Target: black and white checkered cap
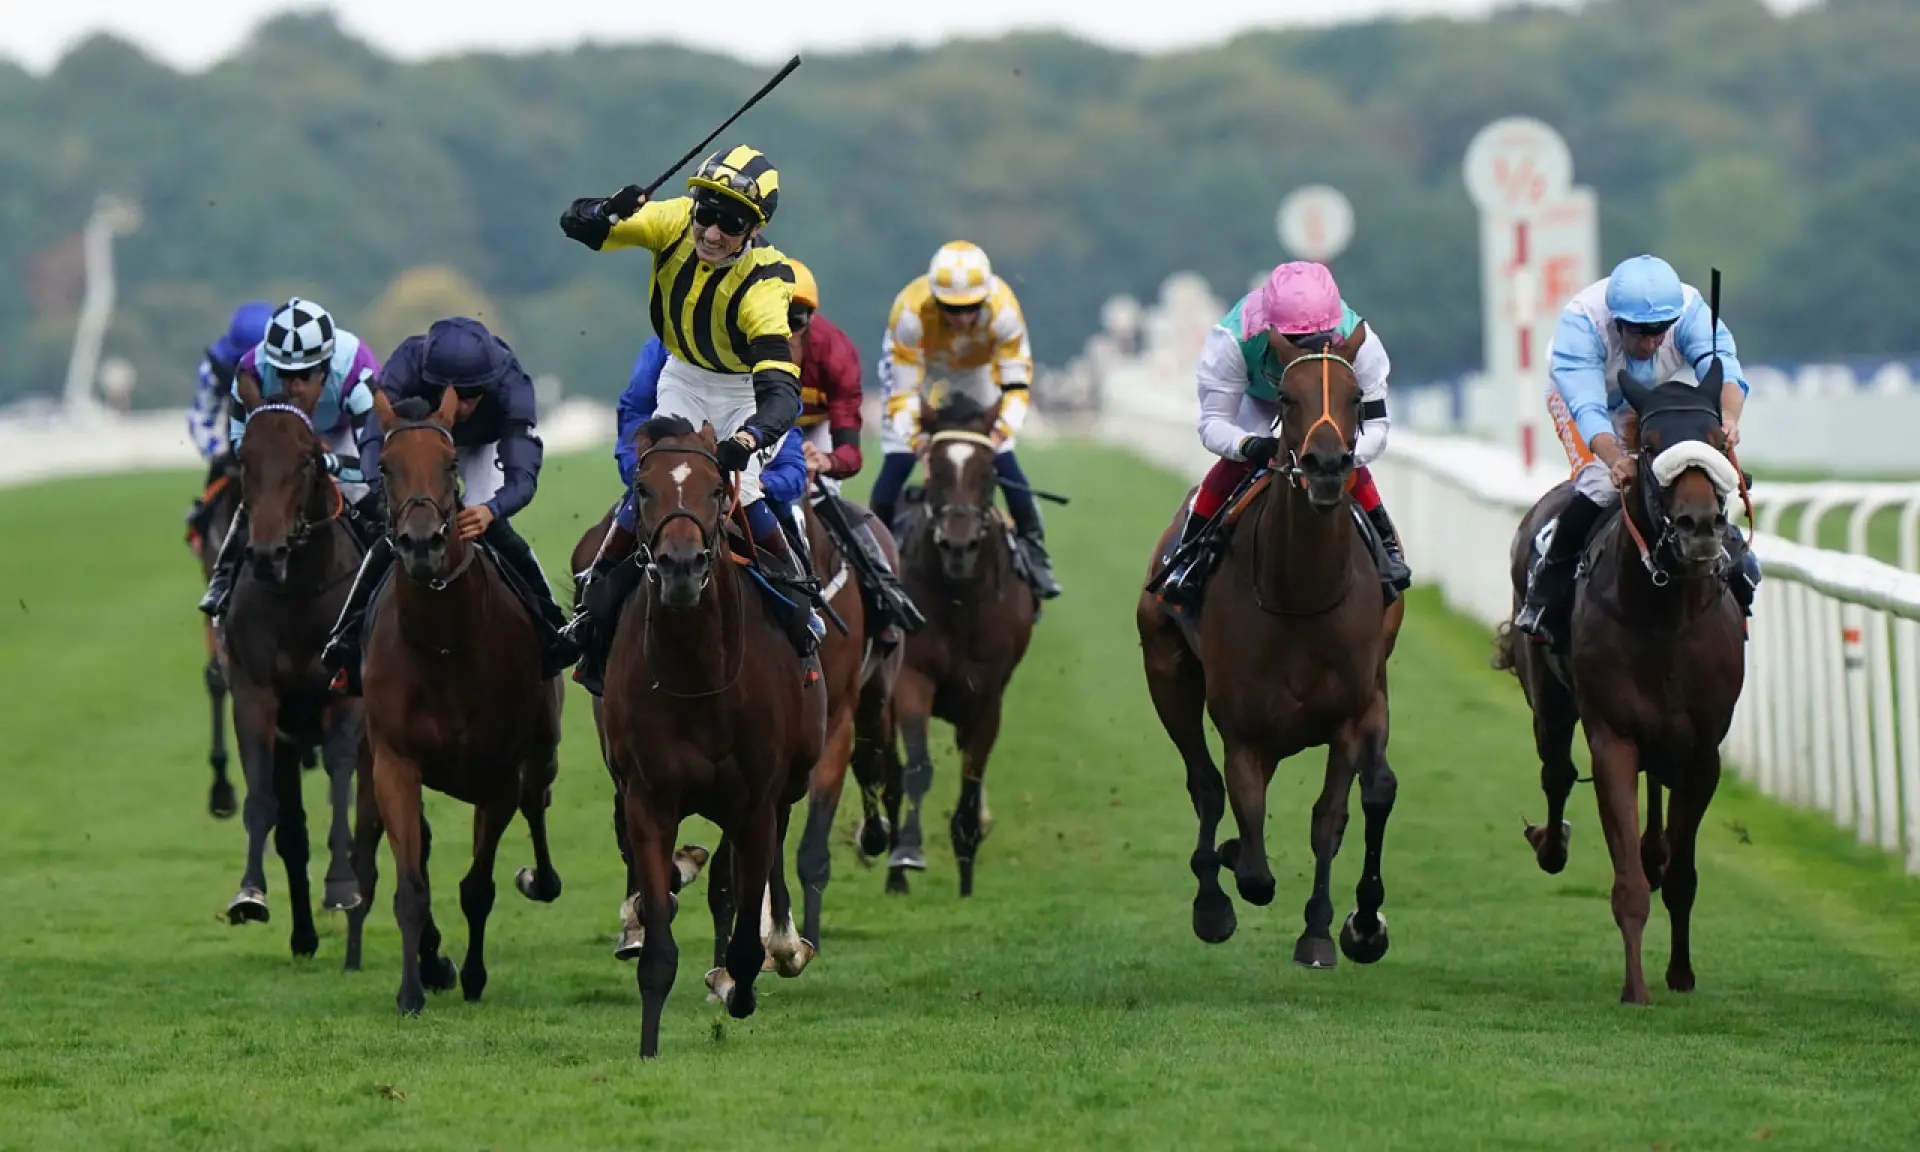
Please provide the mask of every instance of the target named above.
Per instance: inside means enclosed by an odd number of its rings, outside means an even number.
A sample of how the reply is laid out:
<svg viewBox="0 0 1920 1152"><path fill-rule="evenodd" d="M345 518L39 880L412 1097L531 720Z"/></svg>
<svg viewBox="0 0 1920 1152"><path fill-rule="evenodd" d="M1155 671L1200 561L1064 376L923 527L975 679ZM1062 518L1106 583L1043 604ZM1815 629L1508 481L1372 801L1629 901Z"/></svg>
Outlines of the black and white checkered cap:
<svg viewBox="0 0 1920 1152"><path fill-rule="evenodd" d="M334 324L326 310L313 302L295 297L290 299L273 314L267 326L263 342L263 350L268 363L280 370L299 370L331 359L334 348Z"/></svg>

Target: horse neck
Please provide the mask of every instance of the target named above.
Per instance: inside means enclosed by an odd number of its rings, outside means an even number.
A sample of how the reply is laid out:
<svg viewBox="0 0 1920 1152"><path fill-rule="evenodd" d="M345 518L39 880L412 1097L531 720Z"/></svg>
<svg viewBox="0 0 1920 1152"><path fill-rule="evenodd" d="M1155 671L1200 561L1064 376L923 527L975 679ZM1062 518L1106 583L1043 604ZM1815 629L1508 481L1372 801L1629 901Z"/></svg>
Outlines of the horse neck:
<svg viewBox="0 0 1920 1152"><path fill-rule="evenodd" d="M645 578L640 595L644 601L644 612L637 613L645 630L647 674L655 683L676 692L701 692L721 687L737 657L731 648L745 641L740 634L745 622L735 620L745 608L738 567L721 547L718 562L726 567L716 572L694 607L684 610L671 609L660 603L657 583L650 577ZM659 656L669 654L677 660L676 673L664 676L655 664Z"/></svg>
<svg viewBox="0 0 1920 1152"><path fill-rule="evenodd" d="M1292 611L1319 612L1341 602L1352 580L1350 499L1344 496L1337 508L1324 512L1311 507L1304 490L1276 476L1268 490L1259 513L1255 561L1262 586L1268 590L1277 607Z"/></svg>
<svg viewBox="0 0 1920 1152"><path fill-rule="evenodd" d="M1642 558L1629 526L1629 521L1650 544L1658 539L1658 531L1648 522L1637 482L1622 493L1622 513L1612 528L1610 546L1613 552L1614 594L1619 609L1628 620L1664 630L1684 628L1713 604L1721 589L1717 576L1675 577L1664 586L1656 585Z"/></svg>

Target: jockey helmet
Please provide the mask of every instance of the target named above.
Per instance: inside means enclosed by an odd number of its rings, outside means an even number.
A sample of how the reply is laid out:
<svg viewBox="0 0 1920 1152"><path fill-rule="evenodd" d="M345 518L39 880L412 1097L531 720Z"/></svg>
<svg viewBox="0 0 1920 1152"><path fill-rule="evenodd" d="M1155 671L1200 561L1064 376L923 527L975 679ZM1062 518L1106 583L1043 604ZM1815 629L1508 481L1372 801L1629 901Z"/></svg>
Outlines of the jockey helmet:
<svg viewBox="0 0 1920 1152"><path fill-rule="evenodd" d="M294 296L273 313L267 324L260 346L266 362L279 371L297 371L327 362L334 353L335 327L332 318L321 305Z"/></svg>
<svg viewBox="0 0 1920 1152"><path fill-rule="evenodd" d="M819 307L819 295L816 281L814 276L805 264L788 256L788 262L793 271L795 279L792 301L797 305L804 305L817 311Z"/></svg>
<svg viewBox="0 0 1920 1152"><path fill-rule="evenodd" d="M713 193L749 209L761 225L769 223L777 207L779 191L779 175L766 156L752 147L741 145L727 151L712 153L688 181L689 192L698 200L703 192Z"/></svg>
<svg viewBox="0 0 1920 1152"><path fill-rule="evenodd" d="M1250 336L1274 330L1288 336L1320 333L1338 329L1343 317L1342 296L1331 272L1323 263L1296 261L1278 265L1263 284L1250 295L1243 313L1243 334Z"/></svg>
<svg viewBox="0 0 1920 1152"><path fill-rule="evenodd" d="M1610 275L1606 295L1607 307L1615 320L1635 325L1664 326L1677 321L1684 310L1685 296L1681 279L1669 263L1653 255L1639 255L1617 264Z"/></svg>
<svg viewBox="0 0 1920 1152"><path fill-rule="evenodd" d="M987 254L975 244L965 241L952 241L942 246L931 261L927 275L931 293L939 304L953 308L975 307L983 303L993 291L994 278Z"/></svg>
<svg viewBox="0 0 1920 1152"><path fill-rule="evenodd" d="M250 301L239 306L232 316L226 338L226 344L243 354L245 350L253 347L261 341L274 311L272 303L264 301Z"/></svg>
<svg viewBox="0 0 1920 1152"><path fill-rule="evenodd" d="M436 321L425 336L421 365L421 377L426 383L468 392L480 390L498 381L510 366L507 357L496 352L498 342L480 321L465 317L455 317Z"/></svg>

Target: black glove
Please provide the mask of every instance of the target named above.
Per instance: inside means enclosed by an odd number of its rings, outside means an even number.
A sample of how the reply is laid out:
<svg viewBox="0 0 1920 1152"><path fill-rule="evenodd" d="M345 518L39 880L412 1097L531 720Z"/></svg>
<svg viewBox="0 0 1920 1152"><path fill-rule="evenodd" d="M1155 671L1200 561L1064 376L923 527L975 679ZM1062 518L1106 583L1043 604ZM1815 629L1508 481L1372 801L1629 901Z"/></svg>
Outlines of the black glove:
<svg viewBox="0 0 1920 1152"><path fill-rule="evenodd" d="M384 498L383 491L377 487L370 490L352 506L355 513L374 526L384 526Z"/></svg>
<svg viewBox="0 0 1920 1152"><path fill-rule="evenodd" d="M612 225L602 214L602 206L607 202L597 198L581 198L573 201L560 218L560 227L567 236L596 251L602 247Z"/></svg>
<svg viewBox="0 0 1920 1152"><path fill-rule="evenodd" d="M757 448L749 447L740 437L754 437L757 444L757 437L749 430L743 429L740 433L719 442L715 455L721 467L726 471L735 472L744 470Z"/></svg>
<svg viewBox="0 0 1920 1152"><path fill-rule="evenodd" d="M1269 436L1249 436L1242 441L1240 447L1242 454L1247 462L1257 468L1267 466L1279 448L1279 442L1277 438Z"/></svg>
<svg viewBox="0 0 1920 1152"><path fill-rule="evenodd" d="M624 187L613 196L604 201L601 211L602 216L610 220L623 220L632 215L647 201L647 192L639 186L630 184Z"/></svg>

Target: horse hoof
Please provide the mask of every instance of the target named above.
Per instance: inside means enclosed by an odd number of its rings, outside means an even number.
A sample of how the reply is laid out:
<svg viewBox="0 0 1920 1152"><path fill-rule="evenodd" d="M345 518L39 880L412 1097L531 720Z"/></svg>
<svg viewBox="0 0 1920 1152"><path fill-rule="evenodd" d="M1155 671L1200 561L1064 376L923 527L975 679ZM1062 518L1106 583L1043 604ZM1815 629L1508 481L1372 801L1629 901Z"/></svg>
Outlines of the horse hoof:
<svg viewBox="0 0 1920 1152"><path fill-rule="evenodd" d="M312 958L317 952L319 942L317 934L312 928L308 928L303 931L296 929L290 940L290 949L293 955L298 958Z"/></svg>
<svg viewBox="0 0 1920 1152"><path fill-rule="evenodd" d="M429 960L424 960L421 965L421 981L424 988L434 991L447 991L453 989L458 981L458 974L454 965L450 958L443 956L436 956Z"/></svg>
<svg viewBox="0 0 1920 1152"><path fill-rule="evenodd" d="M1357 911L1349 914L1344 923L1339 938L1340 949L1348 959L1361 964L1372 964L1381 959L1388 950L1389 942L1385 913L1376 913L1378 924L1377 930L1370 935L1360 936L1354 927Z"/></svg>
<svg viewBox="0 0 1920 1152"><path fill-rule="evenodd" d="M229 819L237 813L237 804L234 790L230 783L218 782L211 787L209 798L209 814L216 819Z"/></svg>
<svg viewBox="0 0 1920 1152"><path fill-rule="evenodd" d="M1674 992L1683 994L1694 992L1696 985L1695 977L1690 968L1677 968L1670 966L1666 975L1666 982L1669 989Z"/></svg>
<svg viewBox="0 0 1920 1152"><path fill-rule="evenodd" d="M790 946L781 941L776 940L777 947L769 949L765 970L771 970L784 979L796 978L803 973L817 953L817 947L805 938L795 935Z"/></svg>
<svg viewBox="0 0 1920 1152"><path fill-rule="evenodd" d="M885 887L885 892L890 895L906 895L910 893L910 886L905 869L892 866L889 871Z"/></svg>
<svg viewBox="0 0 1920 1152"><path fill-rule="evenodd" d="M243 887L227 907L227 915L230 925L237 926L250 922L266 923L270 921L270 912L267 905L265 893L257 889Z"/></svg>
<svg viewBox="0 0 1920 1152"><path fill-rule="evenodd" d="M420 1014L424 1006L425 998L423 993L417 992L410 995L404 991L399 994L396 1001L397 1009L400 1015L416 1017Z"/></svg>
<svg viewBox="0 0 1920 1152"><path fill-rule="evenodd" d="M561 893L562 884L557 872L540 873L533 867L524 867L515 874L515 885L522 895L530 900L543 903L550 903L556 900Z"/></svg>
<svg viewBox="0 0 1920 1152"><path fill-rule="evenodd" d="M1237 838L1221 842L1216 848L1215 853L1219 867L1230 871L1236 869L1239 856L1240 843Z"/></svg>
<svg viewBox="0 0 1920 1152"><path fill-rule="evenodd" d="M1547 874L1558 874L1564 869L1568 860L1568 847L1570 843L1571 823L1563 820L1557 845L1549 842L1545 827L1529 823L1525 825L1524 836L1535 852L1538 865Z"/></svg>
<svg viewBox="0 0 1920 1152"><path fill-rule="evenodd" d="M1266 907L1273 902L1277 888L1276 882L1270 875L1262 877L1243 877L1236 874L1236 886L1241 897L1256 907Z"/></svg>
<svg viewBox="0 0 1920 1152"><path fill-rule="evenodd" d="M889 868L925 871L927 866L924 856L919 848L901 846L894 849L889 858Z"/></svg>
<svg viewBox="0 0 1920 1152"><path fill-rule="evenodd" d="M708 990L708 1003L725 1004L731 995L735 983L723 967L716 967L706 973L705 980Z"/></svg>
<svg viewBox="0 0 1920 1152"><path fill-rule="evenodd" d="M891 825L883 816L865 821L861 827L858 846L860 854L864 857L877 857L886 851L891 837Z"/></svg>
<svg viewBox="0 0 1920 1152"><path fill-rule="evenodd" d="M322 903L322 909L326 912L342 912L354 910L362 903L362 897L356 881L328 881Z"/></svg>
<svg viewBox="0 0 1920 1152"><path fill-rule="evenodd" d="M1203 942L1214 944L1225 942L1236 932L1237 919L1230 899L1221 893L1217 902L1197 897L1194 903L1192 918L1194 932Z"/></svg>
<svg viewBox="0 0 1920 1152"><path fill-rule="evenodd" d="M1294 955L1294 962L1298 965L1312 969L1330 969L1336 967L1338 959L1333 940L1329 937L1304 934L1297 940Z"/></svg>
<svg viewBox="0 0 1920 1152"><path fill-rule="evenodd" d="M623 925L622 931L613 952L614 958L619 961L636 961L641 953L644 943L644 928L637 925Z"/></svg>
<svg viewBox="0 0 1920 1152"><path fill-rule="evenodd" d="M702 846L689 844L683 846L675 852L673 857L677 886L676 890L692 883L698 876L710 858L709 850Z"/></svg>

